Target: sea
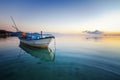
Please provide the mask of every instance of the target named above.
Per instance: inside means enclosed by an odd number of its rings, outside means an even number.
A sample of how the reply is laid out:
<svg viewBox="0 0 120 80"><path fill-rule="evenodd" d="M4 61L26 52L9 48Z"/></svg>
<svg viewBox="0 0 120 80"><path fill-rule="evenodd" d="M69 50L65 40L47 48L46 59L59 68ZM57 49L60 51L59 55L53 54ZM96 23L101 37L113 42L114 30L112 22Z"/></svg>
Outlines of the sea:
<svg viewBox="0 0 120 80"><path fill-rule="evenodd" d="M84 36L56 36L56 38L52 40L52 41L47 49L41 49L28 46L19 42L21 41L16 37L12 37L0 38L0 80L120 80L120 36L106 36L102 37Z"/></svg>

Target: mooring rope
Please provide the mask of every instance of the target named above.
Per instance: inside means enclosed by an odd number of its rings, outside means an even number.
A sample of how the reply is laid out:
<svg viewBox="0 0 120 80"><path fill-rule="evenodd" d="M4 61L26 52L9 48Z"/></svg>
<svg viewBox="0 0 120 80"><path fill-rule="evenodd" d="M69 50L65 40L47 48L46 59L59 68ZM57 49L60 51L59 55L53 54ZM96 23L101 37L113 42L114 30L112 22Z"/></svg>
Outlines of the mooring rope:
<svg viewBox="0 0 120 80"><path fill-rule="evenodd" d="M54 37L54 54L56 51L56 39Z"/></svg>

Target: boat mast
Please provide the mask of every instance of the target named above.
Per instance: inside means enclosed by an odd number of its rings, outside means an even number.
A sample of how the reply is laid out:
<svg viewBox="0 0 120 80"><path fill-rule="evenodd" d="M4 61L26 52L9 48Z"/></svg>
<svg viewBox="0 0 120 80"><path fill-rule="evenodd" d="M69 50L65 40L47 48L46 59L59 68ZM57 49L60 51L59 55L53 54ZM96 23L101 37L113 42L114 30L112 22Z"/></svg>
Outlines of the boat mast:
<svg viewBox="0 0 120 80"><path fill-rule="evenodd" d="M21 32L20 31L17 27L15 22L12 16L10 16L11 19L14 25L15 26L11 26L17 30L17 32Z"/></svg>
<svg viewBox="0 0 120 80"><path fill-rule="evenodd" d="M42 39L43 32L41 30L41 37Z"/></svg>

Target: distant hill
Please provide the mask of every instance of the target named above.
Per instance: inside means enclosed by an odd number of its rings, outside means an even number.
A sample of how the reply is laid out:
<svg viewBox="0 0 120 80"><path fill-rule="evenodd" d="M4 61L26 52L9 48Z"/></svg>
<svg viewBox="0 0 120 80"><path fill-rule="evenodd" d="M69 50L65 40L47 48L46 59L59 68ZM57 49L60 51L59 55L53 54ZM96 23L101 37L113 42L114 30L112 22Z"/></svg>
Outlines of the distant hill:
<svg viewBox="0 0 120 80"><path fill-rule="evenodd" d="M1 30L0 29L0 34L7 33L9 33L11 31Z"/></svg>
<svg viewBox="0 0 120 80"><path fill-rule="evenodd" d="M0 36L11 36L13 32L4 30L0 30Z"/></svg>

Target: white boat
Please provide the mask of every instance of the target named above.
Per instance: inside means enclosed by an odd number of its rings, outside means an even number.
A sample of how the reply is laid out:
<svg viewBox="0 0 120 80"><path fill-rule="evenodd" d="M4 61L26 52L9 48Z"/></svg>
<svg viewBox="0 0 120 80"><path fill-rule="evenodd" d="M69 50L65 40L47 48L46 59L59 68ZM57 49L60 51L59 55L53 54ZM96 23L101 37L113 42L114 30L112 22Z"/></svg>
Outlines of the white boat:
<svg viewBox="0 0 120 80"><path fill-rule="evenodd" d="M13 18L11 17L12 22L13 20L14 26L11 26L16 29L18 34L17 36L19 37L21 43L27 44L27 45L40 48L48 48L49 45L52 39L56 38L50 34L44 34L43 35L42 30L40 34L38 33L28 33L20 31L17 27Z"/></svg>
<svg viewBox="0 0 120 80"><path fill-rule="evenodd" d="M48 47L52 39L56 38L53 36L49 34L49 35L48 34L43 34L42 38L41 36L38 36L36 37L36 35L32 36L28 38L28 37L19 37L21 43L21 42L30 46L33 46L33 47L38 47L38 48L48 48ZM33 34L33 33L32 33ZM35 38L36 37L36 38Z"/></svg>

